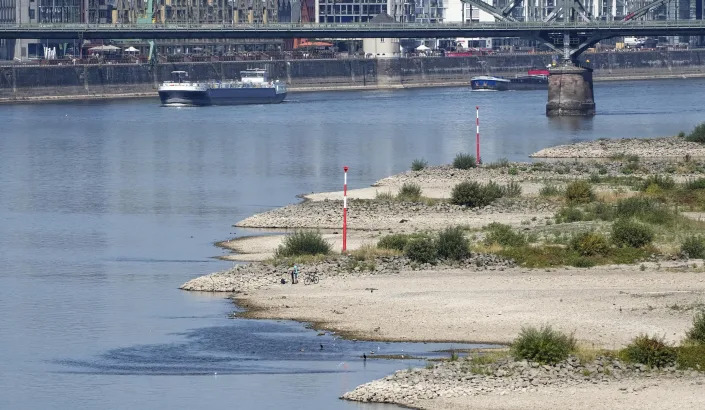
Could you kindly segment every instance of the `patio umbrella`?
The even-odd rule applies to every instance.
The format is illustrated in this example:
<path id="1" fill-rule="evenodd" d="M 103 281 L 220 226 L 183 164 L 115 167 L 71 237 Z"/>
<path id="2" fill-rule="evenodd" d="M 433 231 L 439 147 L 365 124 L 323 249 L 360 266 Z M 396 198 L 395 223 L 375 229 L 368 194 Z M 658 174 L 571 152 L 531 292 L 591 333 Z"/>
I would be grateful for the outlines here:
<path id="1" fill-rule="evenodd" d="M 123 50 L 126 52 L 138 52 L 139 50 L 132 46 L 129 47 Z"/>

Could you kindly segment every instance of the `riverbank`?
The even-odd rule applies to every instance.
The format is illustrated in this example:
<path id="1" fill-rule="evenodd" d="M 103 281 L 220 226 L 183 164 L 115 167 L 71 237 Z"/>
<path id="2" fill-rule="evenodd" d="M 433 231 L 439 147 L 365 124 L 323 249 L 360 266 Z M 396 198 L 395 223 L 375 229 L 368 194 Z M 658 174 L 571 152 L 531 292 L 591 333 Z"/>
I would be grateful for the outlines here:
<path id="1" fill-rule="evenodd" d="M 537 67 L 544 67 L 552 62 L 550 54 L 513 54 L 472 57 L 435 57 L 388 59 L 345 59 L 253 61 L 180 63 L 166 63 L 155 66 L 132 64 L 108 64 L 77 66 L 69 65 L 35 66 L 14 65 L 0 66 L 0 103 L 79 100 L 155 96 L 158 85 L 171 77 L 171 71 L 180 70 L 189 72 L 189 78 L 196 81 L 209 81 L 239 78 L 239 72 L 255 65 L 267 69 L 271 77 L 285 81 L 292 92 L 414 88 L 431 87 L 467 86 L 472 76 L 487 74 L 512 77 Z M 702 77 L 705 73 L 705 50 L 673 50 L 675 51 L 609 52 L 584 55 L 594 69 L 593 76 L 595 81 L 608 80 L 684 78 Z"/>
<path id="2" fill-rule="evenodd" d="M 320 278 L 319 285 L 290 285 L 287 271 L 293 260 L 275 257 L 285 235 L 234 239 L 223 245 L 239 251 L 236 259 L 265 261 L 194 279 L 183 285 L 182 289 L 227 292 L 245 311 L 239 315 L 250 318 L 299 320 L 349 338 L 388 341 L 511 343 L 523 327 L 550 324 L 554 329 L 573 334 L 582 347 L 619 351 L 640 334 L 659 335 L 669 344 L 680 344 L 691 325 L 694 313 L 705 307 L 705 260 L 684 256 L 678 247 L 685 236 L 700 229 L 702 210 L 698 201 L 681 208 L 690 212 L 662 213 L 662 218 L 673 218 L 673 228 L 652 223 L 656 238 L 647 251 L 636 249 L 631 263 L 581 263 L 567 267 L 568 259 L 553 265 L 547 255 L 531 261 L 542 268 L 532 268 L 506 256 L 507 247 L 488 240 L 488 224 L 501 223 L 531 244 L 521 250 L 545 249 L 546 255 L 570 250 L 572 238 L 586 232 L 609 233 L 613 220 L 606 215 L 630 197 L 648 201 L 676 195 L 665 191 L 705 176 L 705 162 L 689 156 L 694 148 L 678 137 L 645 140 L 597 141 L 556 148 L 557 161 L 529 163 L 496 162 L 469 169 L 440 166 L 405 172 L 377 181 L 372 187 L 348 190 L 349 255 L 298 260 L 303 274 L 316 273 Z M 390 402 L 422 408 L 531 408 L 527 403 L 546 402 L 549 409 L 571 407 L 571 398 L 582 402 L 594 397 L 624 408 L 648 408 L 649 401 L 674 389 L 688 397 L 670 408 L 689 408 L 694 402 L 705 403 L 701 373 L 627 374 L 623 377 L 578 378 L 566 384 L 563 377 L 518 379 L 495 374 L 459 375 L 448 363 L 418 373 L 403 372 L 364 386 L 344 397 L 351 400 Z M 342 192 L 307 194 L 304 202 L 253 215 L 235 224 L 240 227 L 276 229 L 323 229 L 323 237 L 338 247 Z M 425 233 L 432 236 L 449 227 L 460 227 L 471 243 L 472 254 L 455 262 L 419 263 L 400 253 L 375 247 L 383 236 Z M 521 193 L 475 208 L 450 203 L 453 188 L 465 180 L 486 184 L 492 181 L 503 187 L 514 185 Z M 585 181 L 594 193 L 588 205 L 570 205 L 565 198 L 566 187 L 575 181 Z M 395 197 L 405 185 L 417 186 L 422 196 L 411 202 Z M 574 161 L 600 146 L 600 160 Z M 602 209 L 602 217 L 586 217 L 592 209 Z M 659 151 L 659 159 L 644 154 L 654 151 Z M 571 390 L 570 396 L 556 392 Z"/>

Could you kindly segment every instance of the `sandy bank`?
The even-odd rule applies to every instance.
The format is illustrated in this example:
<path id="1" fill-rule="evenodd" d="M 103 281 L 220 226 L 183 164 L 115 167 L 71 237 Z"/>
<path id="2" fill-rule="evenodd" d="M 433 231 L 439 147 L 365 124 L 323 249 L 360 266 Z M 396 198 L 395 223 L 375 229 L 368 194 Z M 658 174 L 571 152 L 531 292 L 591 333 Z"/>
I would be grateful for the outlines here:
<path id="1" fill-rule="evenodd" d="M 645 158 L 682 158 L 687 156 L 700 158 L 705 157 L 705 145 L 688 141 L 678 137 L 662 138 L 644 139 L 632 138 L 590 141 L 545 148 L 529 156 L 536 158 L 608 158 L 623 155 L 634 155 Z"/>
<path id="2" fill-rule="evenodd" d="M 590 345 L 612 349 L 622 347 L 640 333 L 658 334 L 673 342 L 680 341 L 691 324 L 693 310 L 703 306 L 705 299 L 705 279 L 700 260 L 698 272 L 682 263 L 661 266 L 658 272 L 655 264 L 640 272 L 639 267 L 611 266 L 588 269 L 563 268 L 549 271 L 515 268 L 478 271 L 470 267 L 460 270 L 439 271 L 429 270 L 420 272 L 404 271 L 394 275 L 369 275 L 331 279 L 324 277 L 318 286 L 301 286 L 281 285 L 252 290 L 247 296 L 238 298 L 246 306 L 253 309 L 249 317 L 303 320 L 317 323 L 321 327 L 367 339 L 428 341 L 432 340 L 509 343 L 523 326 L 549 323 L 566 332 L 575 332 L 576 338 Z"/>

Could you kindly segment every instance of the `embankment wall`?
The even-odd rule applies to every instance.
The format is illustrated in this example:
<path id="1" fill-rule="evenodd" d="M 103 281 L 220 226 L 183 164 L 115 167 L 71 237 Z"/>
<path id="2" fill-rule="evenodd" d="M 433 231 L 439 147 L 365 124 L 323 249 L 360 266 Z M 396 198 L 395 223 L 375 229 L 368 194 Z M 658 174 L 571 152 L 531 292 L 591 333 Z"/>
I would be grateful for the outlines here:
<path id="1" fill-rule="evenodd" d="M 0 100 L 6 101 L 48 98 L 98 98 L 125 95 L 154 94 L 159 83 L 169 78 L 171 70 L 188 70 L 191 80 L 226 79 L 237 78 L 240 71 L 249 68 L 267 67 L 273 78 L 284 79 L 292 90 L 306 90 L 360 88 L 384 88 L 467 84 L 471 76 L 480 74 L 509 75 L 526 72 L 529 68 L 544 67 L 551 62 L 551 56 L 546 54 L 524 54 L 469 57 L 436 57 L 368 60 L 362 59 L 222 62 L 176 63 L 163 64 L 153 67 L 138 64 L 74 66 L 0 66 Z M 595 69 L 595 79 L 705 74 L 705 50 L 679 50 L 681 51 L 611 52 L 588 54 L 583 55 Z"/>

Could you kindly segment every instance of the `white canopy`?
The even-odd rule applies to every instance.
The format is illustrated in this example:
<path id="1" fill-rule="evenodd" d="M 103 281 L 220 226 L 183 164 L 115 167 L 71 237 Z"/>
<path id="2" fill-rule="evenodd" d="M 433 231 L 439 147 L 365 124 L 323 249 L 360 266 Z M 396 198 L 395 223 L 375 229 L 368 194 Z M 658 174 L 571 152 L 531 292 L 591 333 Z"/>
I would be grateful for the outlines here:
<path id="1" fill-rule="evenodd" d="M 139 50 L 132 46 L 129 47 L 124 49 L 125 52 L 138 52 Z"/>
<path id="2" fill-rule="evenodd" d="M 100 45 L 102 46 L 98 46 L 90 48 L 89 47 L 89 51 L 93 52 L 100 51 L 108 51 L 108 52 L 112 51 L 116 51 L 120 50 L 120 48 L 112 45 Z"/>
<path id="3" fill-rule="evenodd" d="M 431 49 L 423 44 L 419 45 L 421 46 L 416 47 L 416 50 L 419 51 L 426 51 Z"/>

